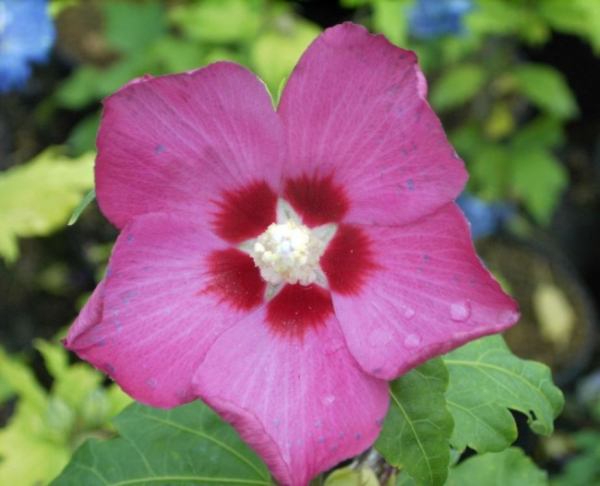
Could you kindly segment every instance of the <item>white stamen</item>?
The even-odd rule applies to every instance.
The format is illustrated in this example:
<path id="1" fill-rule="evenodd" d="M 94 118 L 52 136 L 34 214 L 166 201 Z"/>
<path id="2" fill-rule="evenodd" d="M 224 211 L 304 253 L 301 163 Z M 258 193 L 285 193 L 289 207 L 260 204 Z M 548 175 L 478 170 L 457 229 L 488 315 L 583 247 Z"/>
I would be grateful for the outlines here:
<path id="1" fill-rule="evenodd" d="M 257 238 L 249 252 L 260 271 L 262 278 L 272 285 L 278 285 L 284 282 L 292 284 L 298 283 L 305 286 L 315 282 L 321 272 L 319 266 L 319 260 L 325 250 L 328 240 L 320 238 L 307 227 L 299 223 L 294 219 L 290 219 L 281 224 L 275 223 L 270 225 L 264 233 Z"/>

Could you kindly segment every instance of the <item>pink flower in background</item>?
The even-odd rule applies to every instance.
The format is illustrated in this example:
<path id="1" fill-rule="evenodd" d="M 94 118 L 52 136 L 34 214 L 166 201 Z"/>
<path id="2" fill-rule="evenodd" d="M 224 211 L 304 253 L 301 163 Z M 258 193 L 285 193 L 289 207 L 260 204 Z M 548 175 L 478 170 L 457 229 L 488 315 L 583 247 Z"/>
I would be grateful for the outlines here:
<path id="1" fill-rule="evenodd" d="M 481 265 L 471 245 L 468 226 L 454 202 L 468 177 L 425 98 L 426 84 L 413 55 L 356 25 L 344 24 L 325 31 L 306 51 L 289 79 L 276 111 L 263 84 L 250 71 L 232 63 L 219 63 L 188 73 L 136 80 L 107 99 L 98 138 L 96 177 L 98 202 L 105 216 L 121 230 L 105 276 L 69 333 L 66 346 L 110 375 L 134 398 L 152 406 L 171 407 L 201 398 L 232 424 L 264 460 L 280 484 L 303 485 L 320 472 L 368 448 L 376 439 L 389 403 L 387 381 L 470 340 L 506 329 L 518 319 L 517 307 Z"/>

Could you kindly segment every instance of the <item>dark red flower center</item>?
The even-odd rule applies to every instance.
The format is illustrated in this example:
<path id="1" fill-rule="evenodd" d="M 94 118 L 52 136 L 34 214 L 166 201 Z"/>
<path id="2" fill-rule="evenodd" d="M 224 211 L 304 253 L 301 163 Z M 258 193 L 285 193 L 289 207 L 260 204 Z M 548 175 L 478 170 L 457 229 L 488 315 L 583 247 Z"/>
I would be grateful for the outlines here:
<path id="1" fill-rule="evenodd" d="M 211 275 L 210 285 L 202 291 L 217 294 L 221 302 L 237 310 L 250 310 L 266 303 L 266 321 L 272 331 L 280 335 L 301 339 L 305 332 L 323 325 L 334 312 L 330 291 L 350 296 L 358 294 L 371 272 L 377 269 L 369 238 L 360 227 L 341 222 L 351 206 L 345 189 L 335 183 L 333 177 L 303 176 L 285 181 L 282 197 L 302 219 L 302 223 L 311 228 L 328 224 L 337 224 L 337 231 L 319 262 L 330 288 L 315 285 L 285 284 L 271 300 L 266 300 L 267 284 L 262 278 L 253 258 L 247 253 L 237 248 L 217 251 L 208 256 L 208 268 Z M 224 240 L 234 245 L 258 238 L 277 217 L 277 194 L 265 181 L 256 181 L 243 187 L 224 191 L 220 200 L 215 202 L 213 225 L 215 233 Z"/>

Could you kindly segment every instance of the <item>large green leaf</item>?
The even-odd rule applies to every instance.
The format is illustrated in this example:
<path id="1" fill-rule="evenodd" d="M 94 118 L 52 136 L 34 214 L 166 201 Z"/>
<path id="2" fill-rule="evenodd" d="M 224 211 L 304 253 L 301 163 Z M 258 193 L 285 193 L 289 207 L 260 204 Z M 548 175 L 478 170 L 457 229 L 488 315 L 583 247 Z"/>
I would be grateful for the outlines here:
<path id="1" fill-rule="evenodd" d="M 135 403 L 123 411 L 114 421 L 121 437 L 106 442 L 88 441 L 77 451 L 71 462 L 51 486 L 125 486 L 158 484 L 163 485 L 179 484 L 188 486 L 195 485 L 271 485 L 269 472 L 256 455 L 239 437 L 232 427 L 225 423 L 205 405 L 200 402 L 193 403 L 170 410 L 156 409 Z"/>
<path id="2" fill-rule="evenodd" d="M 547 474 L 538 468 L 531 459 L 527 457 L 521 449 L 511 448 L 498 453 L 490 453 L 470 458 L 450 470 L 447 486 L 548 486 Z"/>
<path id="3" fill-rule="evenodd" d="M 525 96 L 537 107 L 542 110 L 560 118 L 572 118 L 578 114 L 578 107 L 575 99 L 563 75 L 552 67 L 546 65 L 530 63 L 519 66 L 514 70 L 514 74 L 520 84 L 521 89 Z"/>
<path id="4" fill-rule="evenodd" d="M 539 363 L 518 358 L 511 353 L 501 336 L 496 335 L 474 341 L 446 355 L 444 360 L 450 376 L 446 399 L 455 421 L 454 433 L 450 442 L 457 450 L 464 450 L 467 446 L 480 453 L 500 451 L 507 448 L 517 437 L 517 428 L 509 409 L 521 412 L 527 416 L 531 428 L 534 432 L 549 436 L 553 430 L 553 420 L 561 412 L 564 401 L 561 391 L 553 385 L 550 371 L 546 366 Z"/>
<path id="5" fill-rule="evenodd" d="M 84 192 L 90 190 L 93 185 L 93 168 L 94 156 L 91 152 L 76 159 L 70 159 L 60 154 L 55 147 L 45 151 L 28 163 L 10 169 L 0 175 L 0 256 L 10 261 L 16 259 L 18 255 L 17 237 L 44 236 L 65 225 L 70 215 L 81 199 Z"/>
<path id="6" fill-rule="evenodd" d="M 435 358 L 416 368 L 390 383 L 391 405 L 380 435 L 375 446 L 390 464 L 402 468 L 422 486 L 444 485 L 450 460 L 449 449 L 449 440 L 452 434 L 453 420 L 446 406 L 444 395 L 448 382 L 448 373 L 441 358 Z"/>

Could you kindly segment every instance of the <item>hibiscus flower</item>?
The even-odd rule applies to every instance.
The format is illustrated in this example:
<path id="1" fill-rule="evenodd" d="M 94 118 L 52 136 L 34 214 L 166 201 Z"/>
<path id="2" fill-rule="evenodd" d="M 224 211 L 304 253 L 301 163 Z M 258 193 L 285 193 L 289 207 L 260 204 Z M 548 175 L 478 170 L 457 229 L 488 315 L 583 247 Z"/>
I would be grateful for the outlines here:
<path id="1" fill-rule="evenodd" d="M 430 358 L 481 336 L 502 331 L 517 320 L 516 305 L 483 268 L 472 247 L 468 224 L 453 200 L 461 192 L 468 174 L 446 138 L 439 122 L 426 101 L 426 84 L 414 54 L 391 45 L 384 37 L 371 35 L 362 27 L 348 23 L 326 30 L 305 52 L 288 81 L 276 111 L 263 83 L 244 67 L 224 62 L 186 73 L 137 79 L 106 100 L 98 141 L 96 176 L 98 204 L 109 220 L 121 230 L 106 274 L 67 336 L 66 346 L 110 375 L 132 398 L 156 407 L 171 407 L 200 398 L 218 412 L 261 456 L 280 485 L 304 485 L 318 473 L 370 447 L 378 435 L 389 403 L 388 382 Z"/>

